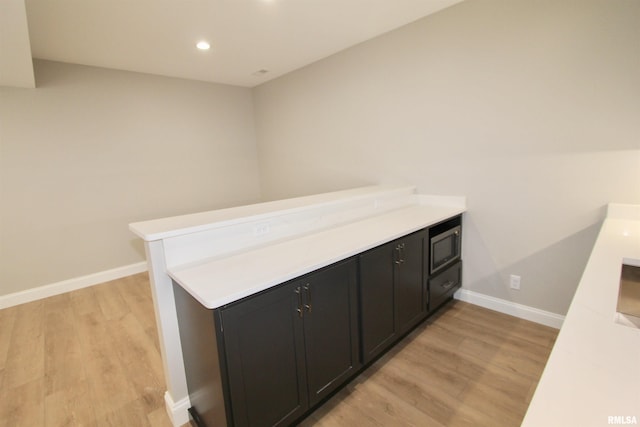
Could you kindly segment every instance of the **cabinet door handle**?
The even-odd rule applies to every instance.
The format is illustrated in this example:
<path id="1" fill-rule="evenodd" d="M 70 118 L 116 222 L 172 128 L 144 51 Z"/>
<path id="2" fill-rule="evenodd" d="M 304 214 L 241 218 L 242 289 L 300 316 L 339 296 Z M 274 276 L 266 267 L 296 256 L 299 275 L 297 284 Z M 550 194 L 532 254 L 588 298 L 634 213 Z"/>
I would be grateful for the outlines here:
<path id="1" fill-rule="evenodd" d="M 298 301 L 298 306 L 296 310 L 300 318 L 301 317 L 302 319 L 303 315 L 302 304 L 302 299 L 301 288 L 298 286 L 295 290 L 296 295 L 297 293 Z"/>
<path id="2" fill-rule="evenodd" d="M 453 281 L 450 281 L 446 282 L 441 285 L 444 290 L 448 289 L 454 285 L 456 283 Z"/>
<path id="3" fill-rule="evenodd" d="M 396 257 L 395 264 L 399 265 L 403 263 L 404 263 L 403 254 L 404 244 L 398 244 L 395 249 L 396 253 Z"/>
<path id="4" fill-rule="evenodd" d="M 307 300 L 307 304 L 304 305 L 304 306 L 310 314 L 312 310 L 311 295 L 310 284 L 307 284 L 303 286 L 306 293 Z"/>

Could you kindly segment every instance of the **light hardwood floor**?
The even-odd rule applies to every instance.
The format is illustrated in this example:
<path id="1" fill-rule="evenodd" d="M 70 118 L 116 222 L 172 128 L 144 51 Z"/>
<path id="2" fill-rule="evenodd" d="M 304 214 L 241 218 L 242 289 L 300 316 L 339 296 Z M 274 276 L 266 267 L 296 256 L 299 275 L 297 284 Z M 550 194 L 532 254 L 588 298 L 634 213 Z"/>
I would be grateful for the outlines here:
<path id="1" fill-rule="evenodd" d="M 0 311 L 0 427 L 102 426 L 138 426 L 171 427 L 164 408 L 163 395 L 165 388 L 152 303 L 147 274 L 140 274 Z M 556 330 L 457 301 L 449 304 L 440 315 L 427 321 L 304 421 L 302 426 L 519 426 L 557 334 Z"/>
<path id="2" fill-rule="evenodd" d="M 67 426 L 148 426 L 171 427 L 165 411 L 163 396 L 165 388 L 152 302 L 147 274 L 139 274 L 110 282 L 6 309 L 0 311 L 0 426 L 14 427 Z"/>
<path id="3" fill-rule="evenodd" d="M 452 301 L 437 315 L 429 319 L 306 419 L 301 426 L 337 426 L 483 426 L 492 427 L 520 425 L 557 335 L 557 330 L 462 302 Z"/>

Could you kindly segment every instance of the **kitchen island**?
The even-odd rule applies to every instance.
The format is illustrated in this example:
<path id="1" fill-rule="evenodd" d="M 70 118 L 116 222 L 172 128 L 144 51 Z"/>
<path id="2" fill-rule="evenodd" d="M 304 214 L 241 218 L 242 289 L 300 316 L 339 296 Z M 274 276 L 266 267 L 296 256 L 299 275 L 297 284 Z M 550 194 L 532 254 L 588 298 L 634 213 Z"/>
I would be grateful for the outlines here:
<path id="1" fill-rule="evenodd" d="M 165 400 L 168 412 L 174 425 L 186 424 L 190 407 L 173 286 L 174 282 L 204 307 L 211 309 L 266 290 L 283 282 L 323 268 L 367 250 L 435 224 L 465 211 L 465 197 L 433 196 L 418 194 L 414 187 L 371 186 L 362 188 L 258 204 L 131 224 L 130 229 L 144 239 L 149 269 L 167 386 Z"/>
<path id="2" fill-rule="evenodd" d="M 622 263 L 633 263 L 640 266 L 640 206 L 634 205 L 610 204 L 603 224 L 551 354 L 523 422 L 522 427 L 559 426 L 575 426 L 640 425 L 640 328 L 620 316 L 616 311 Z"/>

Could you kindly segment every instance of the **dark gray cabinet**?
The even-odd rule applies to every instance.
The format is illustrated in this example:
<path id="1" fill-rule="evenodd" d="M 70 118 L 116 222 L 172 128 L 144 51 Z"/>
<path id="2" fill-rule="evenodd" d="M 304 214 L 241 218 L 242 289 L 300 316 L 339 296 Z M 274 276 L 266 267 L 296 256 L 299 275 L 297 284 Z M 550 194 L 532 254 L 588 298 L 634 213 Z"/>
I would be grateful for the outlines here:
<path id="1" fill-rule="evenodd" d="M 309 405 L 313 406 L 345 382 L 360 367 L 359 354 L 359 338 L 356 269 L 356 259 L 350 260 L 312 274 L 296 282 L 302 292 L 305 353 L 307 365 L 306 373 L 309 395 Z"/>
<path id="2" fill-rule="evenodd" d="M 387 348 L 397 339 L 423 319 L 426 313 L 423 297 L 424 288 L 423 271 L 423 242 L 426 237 L 426 231 L 420 231 L 368 251 L 359 256 L 362 347 L 363 363 L 368 363 Z"/>
<path id="3" fill-rule="evenodd" d="M 197 426 L 283 426 L 295 423 L 361 370 L 363 366 L 381 354 L 453 295 L 461 280 L 461 261 L 431 277 L 428 270 L 429 229 L 423 229 L 363 253 L 214 310 L 207 309 L 179 285 L 174 284 L 174 293 L 191 407 L 189 411 Z"/>
<path id="4" fill-rule="evenodd" d="M 221 311 L 222 326 L 224 331 L 224 342 L 233 425 L 238 426 L 268 426 L 287 425 L 302 415 L 308 407 L 308 400 L 302 319 L 298 316 L 298 301 L 295 284 L 288 284 L 232 306 Z"/>
<path id="5" fill-rule="evenodd" d="M 236 426 L 288 426 L 341 385 L 360 368 L 356 260 L 351 259 L 333 265 L 214 311 L 195 307 L 198 303 L 178 286 L 174 285 L 188 383 L 193 413 L 199 420 L 199 425 L 214 426 L 223 423 Z M 211 408 L 210 400 L 217 395 L 214 387 L 225 399 L 225 418 Z M 202 313 L 203 309 L 211 314 L 200 314 L 194 321 L 189 321 L 196 311 Z M 216 331 L 206 324 L 208 318 L 211 326 L 215 317 L 217 321 Z M 211 363 L 212 358 L 219 358 L 218 367 Z M 211 370 L 219 370 L 217 376 L 211 374 Z M 201 329 L 201 334 L 194 333 L 193 329 Z"/>
<path id="6" fill-rule="evenodd" d="M 423 232 L 419 232 L 408 236 L 400 240 L 398 254 L 401 259 L 394 261 L 394 282 L 395 288 L 397 328 L 400 334 L 403 334 L 413 327 L 423 318 L 425 313 L 423 301 L 423 241 L 427 234 Z"/>

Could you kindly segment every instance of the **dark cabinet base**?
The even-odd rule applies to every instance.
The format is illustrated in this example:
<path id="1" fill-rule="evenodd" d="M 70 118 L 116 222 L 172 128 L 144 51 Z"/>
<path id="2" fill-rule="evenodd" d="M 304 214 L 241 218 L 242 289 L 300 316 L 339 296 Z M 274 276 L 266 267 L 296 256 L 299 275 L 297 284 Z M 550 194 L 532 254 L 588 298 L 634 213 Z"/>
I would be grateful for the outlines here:
<path id="1" fill-rule="evenodd" d="M 424 297 L 423 243 L 427 233 L 423 230 L 367 251 L 359 256 L 360 286 L 360 309 L 363 363 L 368 363 L 375 359 L 426 316 Z"/>
<path id="2" fill-rule="evenodd" d="M 232 425 L 236 427 L 288 426 L 302 418 L 343 385 L 360 370 L 356 259 L 348 259 L 216 310 L 206 309 L 180 286 L 173 283 L 189 394 L 192 406 L 189 410 L 192 424 L 201 427 Z"/>
<path id="3" fill-rule="evenodd" d="M 194 407 L 190 407 L 188 410 L 189 416 L 189 425 L 193 426 L 194 427 L 206 427 L 206 425 L 202 419 L 197 412 L 197 411 Z"/>
<path id="4" fill-rule="evenodd" d="M 227 408 L 228 402 L 225 398 L 227 386 L 224 373 L 226 369 L 225 360 L 219 357 L 219 343 L 217 339 L 216 328 L 220 325 L 215 320 L 212 310 L 207 309 L 196 300 L 179 285 L 174 284 L 174 294 L 177 312 L 179 316 L 179 325 L 187 383 L 189 392 L 190 401 L 193 408 L 189 410 L 191 418 L 200 426 L 222 426 L 227 425 Z"/>
<path id="5" fill-rule="evenodd" d="M 286 426 L 303 414 L 308 407 L 307 381 L 304 375 L 305 367 L 303 325 L 297 311 L 300 289 L 293 283 L 288 283 L 275 289 L 219 310 L 222 321 L 224 344 L 233 426 Z"/>

